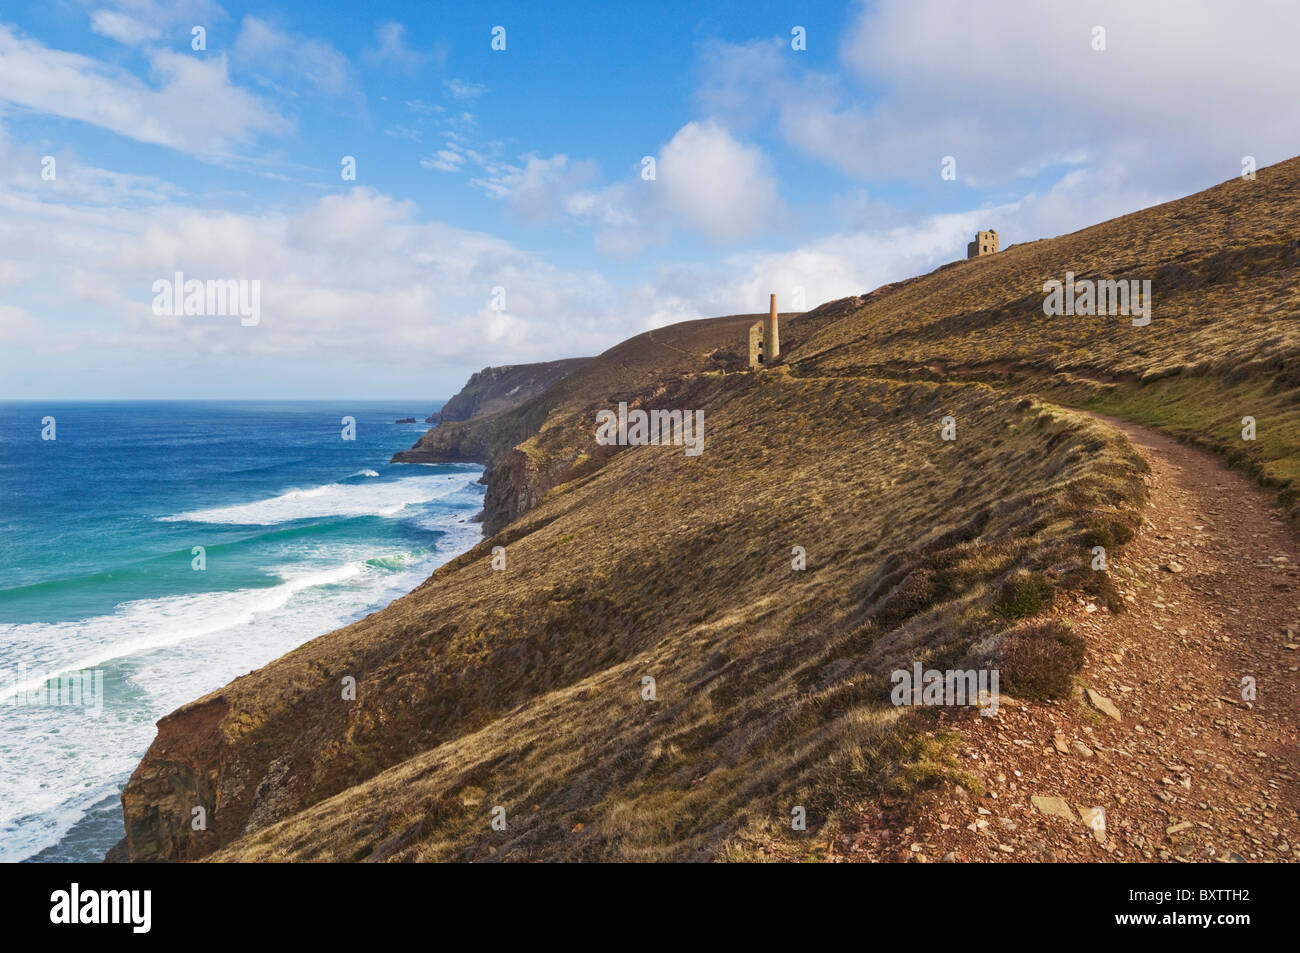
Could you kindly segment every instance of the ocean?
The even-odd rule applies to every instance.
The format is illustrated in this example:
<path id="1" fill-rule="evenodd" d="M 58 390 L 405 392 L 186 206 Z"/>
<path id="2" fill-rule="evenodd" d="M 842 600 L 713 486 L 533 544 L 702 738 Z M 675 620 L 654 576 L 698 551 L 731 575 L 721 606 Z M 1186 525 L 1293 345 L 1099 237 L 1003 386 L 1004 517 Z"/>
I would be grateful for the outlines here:
<path id="1" fill-rule="evenodd" d="M 390 465 L 392 452 L 410 447 L 428 426 L 393 422 L 412 415 L 420 422 L 439 402 L 366 402 L 0 403 L 0 821 L 0 861 L 98 861 L 124 834 L 119 798 L 122 787 L 154 737 L 159 717 L 314 638 L 383 607 L 480 539 L 481 468 L 473 465 Z M 344 439 L 344 417 L 355 418 L 355 439 Z"/>

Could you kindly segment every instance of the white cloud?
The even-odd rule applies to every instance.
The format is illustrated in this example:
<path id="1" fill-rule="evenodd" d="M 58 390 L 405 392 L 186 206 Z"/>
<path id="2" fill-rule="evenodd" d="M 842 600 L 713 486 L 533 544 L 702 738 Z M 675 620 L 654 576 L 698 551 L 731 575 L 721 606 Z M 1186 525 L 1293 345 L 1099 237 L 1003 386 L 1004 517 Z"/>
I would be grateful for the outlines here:
<path id="1" fill-rule="evenodd" d="M 0 315 L 0 337 L 24 344 L 0 359 L 0 368 L 34 393 L 49 394 L 38 354 L 62 354 L 48 359 L 65 381 L 69 361 L 103 362 L 105 354 L 130 354 L 137 366 L 210 368 L 219 357 L 232 367 L 268 367 L 293 380 L 315 380 L 311 369 L 330 366 L 345 384 L 347 369 L 381 368 L 390 379 L 415 379 L 431 361 L 464 368 L 595 353 L 641 330 L 680 320 L 763 309 L 770 290 L 789 309 L 794 287 L 802 287 L 808 307 L 917 274 L 963 256 L 965 243 L 976 227 L 996 226 L 1007 243 L 1105 219 L 1152 199 L 1122 186 L 1123 167 L 1105 166 L 1068 176 L 1045 194 L 982 209 L 869 228 L 847 228 L 781 251 L 731 254 L 718 261 L 660 265 L 647 279 L 617 286 L 596 271 L 555 265 L 500 238 L 421 219 L 416 206 L 364 187 L 321 199 L 295 211 L 245 214 L 189 208 L 159 187 L 130 208 L 93 206 L 76 194 L 57 193 L 29 171 L 0 193 L 0 284 L 10 311 Z M 191 278 L 256 279 L 262 281 L 262 324 L 246 329 L 235 319 L 155 316 L 150 309 L 152 282 L 179 270 Z M 563 216 L 599 221 L 606 208 L 633 208 L 637 181 L 596 189 L 559 190 L 544 200 L 564 199 Z M 597 228 L 609 254 L 620 254 L 665 226 L 662 219 L 641 226 Z M 534 158 L 525 193 L 573 173 L 565 157 Z M 496 286 L 506 288 L 507 310 L 497 312 L 489 304 Z M 0 160 L 19 154 L 0 143 Z"/>
<path id="2" fill-rule="evenodd" d="M 35 272 L 29 263 L 13 261 L 0 261 L 0 291 L 6 291 L 26 282 L 34 277 Z"/>
<path id="3" fill-rule="evenodd" d="M 326 41 L 290 33 L 279 28 L 270 22 L 250 15 L 244 17 L 231 54 L 232 63 L 242 68 L 252 67 L 292 83 L 300 78 L 322 93 L 337 95 L 349 91 L 355 84 L 354 70 L 347 58 Z"/>
<path id="4" fill-rule="evenodd" d="M 784 250 L 756 253 L 734 253 L 713 264 L 691 263 L 662 266 L 651 280 L 628 292 L 628 308 L 644 319 L 646 328 L 687 319 L 766 309 L 769 293 L 777 292 L 779 308 L 791 308 L 795 288 L 802 288 L 808 309 L 831 300 L 872 291 L 884 284 L 926 273 L 943 264 L 965 257 L 966 244 L 976 228 L 995 227 L 1006 245 L 1082 228 L 1157 202 L 1163 198 L 1124 182 L 1125 168 L 1112 162 L 1094 170 L 1076 170 L 1042 195 L 1032 193 L 1012 201 L 963 212 L 928 215 L 908 221 L 879 209 L 871 210 L 878 223 L 871 228 L 845 228 Z"/>
<path id="5" fill-rule="evenodd" d="M 90 23 L 92 31 L 126 45 L 141 46 L 160 40 L 168 33 L 176 33 L 188 43 L 192 26 L 201 25 L 209 27 L 215 22 L 225 19 L 225 11 L 213 0 L 80 0 L 83 6 L 90 7 Z"/>
<path id="6" fill-rule="evenodd" d="M 882 231 L 834 233 L 790 249 L 774 252 L 736 254 L 710 265 L 685 264 L 661 268 L 652 281 L 640 287 L 635 295 L 647 320 L 662 323 L 699 317 L 767 310 L 768 293 L 776 292 L 780 309 L 793 308 L 794 288 L 802 289 L 808 309 L 829 300 L 863 293 L 886 283 L 926 271 L 956 257 L 957 247 L 963 252 L 970 233 L 991 213 L 987 211 L 931 216 L 920 221 Z"/>
<path id="7" fill-rule="evenodd" d="M 134 18 L 113 10 L 97 10 L 91 14 L 91 27 L 94 32 L 127 45 L 139 45 L 159 39 L 163 33 L 154 23 L 142 22 Z"/>
<path id="8" fill-rule="evenodd" d="M 594 193 L 581 192 L 599 176 L 599 168 L 591 161 L 570 162 L 569 157 L 561 154 L 546 158 L 531 154 L 524 157 L 522 166 L 512 167 L 506 173 L 496 177 L 492 185 L 503 196 L 507 198 L 512 209 L 524 219 L 539 222 L 553 221 L 566 215 L 580 218 L 594 203 Z"/>
<path id="9" fill-rule="evenodd" d="M 444 89 L 451 98 L 460 102 L 471 102 L 477 99 L 487 91 L 487 86 L 454 78 L 442 81 Z"/>
<path id="10" fill-rule="evenodd" d="M 489 197 L 506 201 L 519 218 L 534 222 L 568 222 L 593 227 L 595 249 L 609 258 L 633 258 L 649 246 L 665 243 L 675 228 L 698 232 L 717 242 L 755 239 L 773 226 L 783 206 L 765 156 L 758 147 L 740 142 L 716 121 L 691 122 L 680 128 L 657 156 L 655 180 L 642 179 L 640 164 L 609 184 L 602 183 L 600 170 L 593 160 L 574 160 L 562 153 L 546 157 L 531 152 L 514 162 L 503 160 L 499 142 L 471 148 L 471 135 L 449 133 L 444 149 L 419 160 L 423 168 L 452 173 L 473 170 L 469 183 Z"/>
<path id="11" fill-rule="evenodd" d="M 419 159 L 419 164 L 425 168 L 449 172 L 456 172 L 462 169 L 466 160 L 466 155 L 453 144 L 449 143 L 448 148 L 440 150 L 433 155 Z"/>
<path id="12" fill-rule="evenodd" d="M 21 308 L 11 305 L 0 305 L 0 341 L 10 346 L 30 343 L 39 340 L 45 330 L 42 324 Z M 0 279 L 3 279 L 3 269 L 0 267 Z"/>
<path id="13" fill-rule="evenodd" d="M 1191 165 L 1221 164 L 1224 179 L 1239 171 L 1240 155 L 1251 153 L 1270 163 L 1296 152 L 1297 134 L 1275 120 L 1279 110 L 1290 110 L 1291 91 L 1300 86 L 1300 61 L 1292 53 L 1293 39 L 1300 30 L 1300 7 L 1288 2 L 1262 2 L 1247 13 L 1209 0 L 1095 0 L 1089 3 L 1042 4 L 1008 1 L 955 7 L 932 0 L 904 3 L 891 0 L 864 13 L 842 50 L 845 64 L 869 81 L 883 80 L 892 90 L 885 105 L 872 115 L 891 140 L 941 143 L 944 129 L 967 115 L 978 121 L 960 129 L 975 172 L 986 175 L 1078 150 L 1096 157 L 1101 141 L 1111 157 L 1119 150 L 1155 165 L 1172 152 L 1204 157 Z M 1093 27 L 1105 28 L 1106 50 L 1092 49 Z"/>
<path id="14" fill-rule="evenodd" d="M 124 70 L 78 54 L 51 49 L 0 24 L 0 100 L 38 112 L 89 123 L 133 139 L 197 154 L 218 154 L 251 141 L 261 134 L 283 132 L 291 125 L 266 102 L 229 82 L 224 56 L 199 57 L 158 50 L 148 56 L 155 85 L 151 87 Z"/>
<path id="15" fill-rule="evenodd" d="M 443 145 L 419 161 L 427 169 L 458 174 L 529 222 L 587 227 L 600 254 L 627 259 L 684 231 L 731 245 L 720 259 L 664 263 L 617 286 L 594 270 L 563 267 L 500 238 L 423 219 L 414 205 L 362 187 L 294 209 L 245 214 L 200 210 L 166 182 L 79 165 L 77 155 L 59 153 L 60 180 L 40 183 L 38 154 L 0 144 L 0 278 L 6 308 L 0 333 L 92 356 L 114 348 L 201 362 L 214 352 L 308 369 L 323 361 L 416 369 L 433 358 L 468 367 L 596 352 L 636 331 L 671 321 L 764 308 L 769 290 L 788 308 L 793 288 L 802 287 L 808 307 L 917 274 L 959 257 L 976 227 L 997 227 L 1005 244 L 1070 231 L 1207 185 L 1206 169 L 1231 177 L 1247 152 L 1265 163 L 1297 150 L 1285 98 L 1300 76 L 1282 41 L 1257 35 L 1286 26 L 1290 8 L 1266 5 L 1258 17 L 1224 25 L 1203 6 L 1153 7 L 991 4 L 974 13 L 921 0 L 907 7 L 884 0 L 860 11 L 840 53 L 849 73 L 807 72 L 784 40 L 707 50 L 699 119 L 681 126 L 657 154 L 657 180 L 642 180 L 638 163 L 604 177 L 594 162 L 565 153 L 517 155 L 481 134 L 465 106 L 482 90 L 461 80 L 445 80 L 443 106 L 412 98 L 391 136 L 428 134 Z M 197 153 L 248 141 L 288 125 L 257 98 L 231 85 L 221 55 L 144 54 L 154 69 L 149 82 L 83 56 L 51 50 L 0 26 L 0 100 Z M 263 280 L 263 324 L 250 330 L 226 319 L 157 318 L 149 309 L 151 282 L 178 269 L 192 276 Z M 868 181 L 808 213 L 784 207 L 766 152 L 768 130 L 806 154 Z M 317 89 L 346 89 L 347 60 L 299 61 L 301 37 L 248 16 L 230 62 L 307 77 Z M 962 184 L 1010 184 L 980 209 L 922 216 L 882 201 L 884 179 L 911 178 L 939 188 L 938 159 L 954 153 Z M 372 59 L 413 71 L 432 58 L 411 49 L 398 23 L 381 26 Z M 1051 186 L 1017 184 L 1056 163 L 1071 167 Z M 1098 54 L 1087 46 L 1094 18 L 1107 24 L 1109 50 Z M 506 287 L 508 311 L 494 311 L 488 303 L 494 286 Z M 820 215 L 815 233 L 790 220 L 799 214 Z M 100 26 L 132 37 L 121 21 L 99 17 Z M 784 250 L 769 249 L 779 224 Z"/>
<path id="16" fill-rule="evenodd" d="M 398 21 L 387 21 L 377 28 L 375 34 L 375 42 L 364 51 L 363 58 L 368 62 L 392 67 L 402 72 L 410 74 L 416 73 L 427 63 L 431 61 L 439 64 L 445 60 L 445 52 L 437 50 L 430 52 L 417 51 L 406 42 L 405 27 Z"/>
<path id="17" fill-rule="evenodd" d="M 447 172 L 461 172 L 472 167 L 479 173 L 468 181 L 488 197 L 505 201 L 519 218 L 536 224 L 566 222 L 598 227 L 594 237 L 597 250 L 611 258 L 632 258 L 651 243 L 662 242 L 667 236 L 662 223 L 652 221 L 659 213 L 649 207 L 644 198 L 637 199 L 626 182 L 599 185 L 600 169 L 592 160 L 572 160 L 564 153 L 545 158 L 534 153 L 520 157 L 518 165 L 500 159 L 499 144 L 491 144 L 487 153 L 469 148 L 453 136 L 444 149 L 419 160 L 423 168 Z"/>
<path id="18" fill-rule="evenodd" d="M 590 189 L 578 189 L 570 192 L 563 197 L 563 207 L 566 214 L 574 220 L 612 228 L 623 228 L 641 224 L 635 212 L 628 184 L 620 182 L 606 187 Z"/>
<path id="19" fill-rule="evenodd" d="M 1248 153 L 1265 165 L 1300 152 L 1300 131 L 1276 118 L 1293 112 L 1292 91 L 1300 86 L 1300 61 L 1290 49 L 1300 28 L 1300 6 L 1281 0 L 1259 4 L 1246 13 L 1210 0 L 1099 0 L 1053 3 L 1001 0 L 960 6 L 939 0 L 884 0 L 858 9 L 839 54 L 849 76 L 800 69 L 802 62 L 776 41 L 707 49 L 699 102 L 736 130 L 775 120 L 782 138 L 802 151 L 859 178 L 937 182 L 940 157 L 955 155 L 959 180 L 975 185 L 1010 182 L 1049 167 L 1119 159 L 1130 167 L 1132 181 L 1182 192 L 1233 176 Z M 1106 51 L 1092 49 L 1093 26 L 1106 28 Z"/>
<path id="20" fill-rule="evenodd" d="M 418 143 L 422 141 L 423 134 L 417 129 L 398 124 L 388 127 L 384 130 L 384 134 L 394 138 L 407 140 Z"/>
<path id="21" fill-rule="evenodd" d="M 759 148 L 740 143 L 721 125 L 712 121 L 686 123 L 661 151 L 657 165 L 657 179 L 665 207 L 715 240 L 720 241 L 753 236 L 771 224 L 780 206 L 775 181 Z"/>
<path id="22" fill-rule="evenodd" d="M 571 348 L 586 351 L 610 345 L 634 330 L 609 284 L 595 271 L 557 268 L 543 258 L 491 236 L 420 219 L 415 206 L 363 187 L 327 197 L 292 213 L 243 214 L 207 211 L 170 203 L 132 209 L 111 209 L 53 202 L 36 186 L 0 193 L 0 279 L 14 308 L 52 319 L 43 334 L 49 347 L 70 347 L 85 360 L 117 348 L 158 355 L 158 360 L 201 360 L 210 352 L 273 359 L 301 369 L 323 359 L 416 368 L 434 358 L 461 366 L 548 359 Z M 236 319 L 157 316 L 152 313 L 152 283 L 177 271 L 198 279 L 255 279 L 261 282 L 261 324 L 245 328 Z M 5 314 L 9 337 L 37 331 L 17 311 Z M 490 307 L 494 287 L 506 287 L 507 309 L 503 314 Z"/>

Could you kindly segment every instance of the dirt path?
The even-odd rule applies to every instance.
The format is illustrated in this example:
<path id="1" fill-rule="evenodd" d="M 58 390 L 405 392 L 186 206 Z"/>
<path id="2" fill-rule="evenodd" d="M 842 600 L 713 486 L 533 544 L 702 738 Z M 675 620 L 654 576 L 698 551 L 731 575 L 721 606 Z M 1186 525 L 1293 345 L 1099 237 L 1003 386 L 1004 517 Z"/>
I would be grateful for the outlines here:
<path id="1" fill-rule="evenodd" d="M 1129 608 L 1117 615 L 1084 599 L 1059 610 L 1085 638 L 1089 647 L 1080 683 L 1101 697 L 1094 703 L 1085 689 L 1073 700 L 1025 705 L 1006 699 L 996 717 L 980 717 L 967 709 L 942 716 L 962 733 L 961 768 L 982 777 L 987 791 L 979 799 L 952 785 L 927 795 L 909 815 L 867 814 L 830 848 L 842 860 L 1300 861 L 1300 543 L 1283 521 L 1272 497 L 1210 455 L 1130 423 L 1101 418 L 1126 433 L 1151 466 L 1151 495 L 1140 534 L 1110 560 L 1110 570 Z M 1253 701 L 1245 685 L 1247 676 L 1255 680 Z M 1119 720 L 1100 711 L 1112 702 Z"/>
<path id="2" fill-rule="evenodd" d="M 688 350 L 664 341 L 656 340 L 654 336 L 654 330 L 650 330 L 647 334 L 649 342 L 654 343 L 684 354 L 688 354 L 694 356 L 694 352 Z"/>

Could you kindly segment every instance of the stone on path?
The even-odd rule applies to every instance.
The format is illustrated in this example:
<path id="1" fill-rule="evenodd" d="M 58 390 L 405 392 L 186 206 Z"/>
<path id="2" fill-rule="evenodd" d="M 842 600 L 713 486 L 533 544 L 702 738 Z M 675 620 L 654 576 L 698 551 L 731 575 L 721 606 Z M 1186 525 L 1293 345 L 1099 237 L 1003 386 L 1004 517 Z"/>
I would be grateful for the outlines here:
<path id="1" fill-rule="evenodd" d="M 1077 821 L 1075 813 L 1063 798 L 1052 796 L 1036 796 L 1031 796 L 1032 805 L 1041 813 L 1050 816 L 1057 816 L 1072 821 Z"/>
<path id="2" fill-rule="evenodd" d="M 1122 717 L 1117 707 L 1109 699 L 1089 687 L 1086 691 L 1087 696 L 1091 704 L 1097 709 L 1111 718 L 1117 721 L 1121 721 Z"/>

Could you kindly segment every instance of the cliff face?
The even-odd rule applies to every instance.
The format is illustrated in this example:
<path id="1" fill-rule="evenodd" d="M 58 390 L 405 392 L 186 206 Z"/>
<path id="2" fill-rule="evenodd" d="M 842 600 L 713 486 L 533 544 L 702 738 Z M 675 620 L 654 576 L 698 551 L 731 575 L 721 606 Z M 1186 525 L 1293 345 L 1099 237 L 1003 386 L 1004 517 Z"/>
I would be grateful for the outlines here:
<path id="1" fill-rule="evenodd" d="M 1070 640 L 1049 624 L 1053 601 L 1084 589 L 1105 600 L 1107 574 L 1089 570 L 1093 545 L 1121 546 L 1138 520 L 1144 465 L 1118 432 L 1034 397 L 1031 390 L 1122 402 L 1182 386 L 1176 412 L 1212 405 L 1213 425 L 1240 428 L 1240 399 L 1205 401 L 1252 373 L 1251 405 L 1277 409 L 1268 426 L 1285 435 L 1297 416 L 1295 368 L 1300 162 L 1293 161 L 1169 206 L 951 266 L 871 295 L 832 303 L 782 325 L 783 363 L 758 373 L 738 373 L 740 339 L 754 315 L 690 322 L 640 335 L 611 349 L 517 408 L 436 427 L 408 458 L 471 460 L 489 465 L 488 539 L 379 613 L 319 638 L 168 717 L 124 793 L 130 858 L 248 860 L 709 859 L 780 837 L 794 803 L 807 807 L 810 832 L 912 775 L 943 770 L 931 761 L 911 769 L 927 723 L 887 702 L 893 668 L 999 665 L 1010 682 L 1018 657 L 1049 655 Z M 1152 325 L 1135 329 L 1123 318 L 1044 317 L 1042 283 L 1083 268 L 1100 277 L 1160 276 Z M 680 446 L 596 446 L 595 412 L 618 407 L 703 410 L 704 454 L 687 457 Z M 1287 459 L 1278 441 L 1249 450 L 1270 466 Z M 209 804 L 207 834 L 190 833 L 191 808 Z M 495 808 L 505 809 L 506 831 L 489 826 Z M 355 700 L 339 692 L 346 676 L 357 679 Z M 506 548 L 506 568 L 493 568 L 494 546 Z M 956 440 L 939 436 L 951 417 Z"/>
<path id="2" fill-rule="evenodd" d="M 511 366 L 487 367 L 473 374 L 464 387 L 443 406 L 440 411 L 426 419 L 427 423 L 444 423 L 467 420 L 476 416 L 494 414 L 517 407 L 545 391 L 564 377 L 588 363 L 592 358 L 573 358 L 561 360 Z"/>
<path id="3" fill-rule="evenodd" d="M 619 400 L 636 400 L 688 375 L 709 371 L 738 370 L 742 365 L 737 342 L 753 316 L 733 316 L 692 322 L 636 336 L 593 359 L 582 359 L 580 366 L 534 398 L 510 409 L 443 424 L 424 434 L 412 449 L 394 454 L 393 462 L 473 462 L 485 467 L 483 481 L 488 486 L 482 518 L 486 535 L 496 532 L 542 499 L 551 489 L 585 471 L 611 452 L 595 444 L 592 421 L 597 410 L 616 407 Z"/>
<path id="4" fill-rule="evenodd" d="M 220 770 L 224 762 L 221 726 L 229 710 L 219 693 L 179 710 L 158 721 L 158 735 L 150 749 L 151 761 L 136 771 L 122 799 L 127 823 L 125 841 L 129 858 L 152 857 L 182 860 L 201 856 L 241 832 L 226 825 L 226 812 L 215 816 Z"/>

